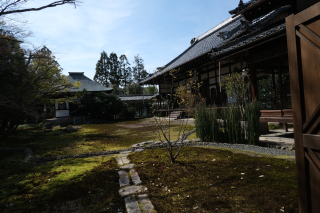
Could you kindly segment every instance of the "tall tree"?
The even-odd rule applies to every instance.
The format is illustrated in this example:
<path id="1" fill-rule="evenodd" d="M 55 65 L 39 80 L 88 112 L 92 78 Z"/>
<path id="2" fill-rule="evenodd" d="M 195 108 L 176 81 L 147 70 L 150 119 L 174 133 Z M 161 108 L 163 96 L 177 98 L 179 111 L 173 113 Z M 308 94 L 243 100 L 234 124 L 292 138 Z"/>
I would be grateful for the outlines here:
<path id="1" fill-rule="evenodd" d="M 144 70 L 144 61 L 140 56 L 139 58 L 139 54 L 135 56 L 134 57 L 134 62 L 135 66 L 133 68 L 133 75 L 135 80 L 138 81 L 140 79 L 145 78 L 148 74 L 146 70 Z"/>
<path id="2" fill-rule="evenodd" d="M 109 70 L 110 68 L 109 75 L 109 80 L 112 85 L 120 85 L 121 83 L 121 77 L 122 79 L 121 71 L 119 65 L 120 64 L 116 53 L 112 52 L 109 56 Z"/>
<path id="3" fill-rule="evenodd" d="M 94 77 L 94 81 L 103 85 L 106 87 L 108 87 L 110 86 L 109 79 L 109 73 L 110 65 L 109 58 L 106 52 L 104 50 L 101 54 L 100 58 L 97 63 L 96 66 L 96 72 Z"/>
<path id="4" fill-rule="evenodd" d="M 0 137 L 6 137 L 13 132 L 16 127 L 27 117 L 40 117 L 43 110 L 43 104 L 53 104 L 52 98 L 66 95 L 67 88 L 73 88 L 81 85 L 69 83 L 68 78 L 60 73 L 62 69 L 49 49 L 45 46 L 38 50 L 30 51 L 22 50 L 16 41 L 15 45 L 11 46 L 11 54 L 6 53 L 8 57 L 4 58 L 0 58 L 0 119 L 1 123 L 0 130 Z"/>
<path id="5" fill-rule="evenodd" d="M 120 70 L 122 77 L 121 81 L 122 79 L 121 85 L 125 87 L 127 86 L 127 84 L 131 82 L 132 74 L 132 70 L 130 66 L 129 66 L 130 64 L 127 58 L 124 54 L 119 57 L 120 61 L 119 60 L 120 66 Z"/>

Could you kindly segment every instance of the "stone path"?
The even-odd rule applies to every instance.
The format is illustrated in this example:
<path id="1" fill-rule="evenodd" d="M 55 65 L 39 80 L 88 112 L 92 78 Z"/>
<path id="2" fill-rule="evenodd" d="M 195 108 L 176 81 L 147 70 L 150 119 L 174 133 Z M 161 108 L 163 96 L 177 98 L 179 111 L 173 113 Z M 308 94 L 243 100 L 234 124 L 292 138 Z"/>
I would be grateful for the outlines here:
<path id="1" fill-rule="evenodd" d="M 142 182 L 138 174 L 134 168 L 134 164 L 130 164 L 130 160 L 126 158 L 130 151 L 122 152 L 116 157 L 116 159 L 121 170 L 118 171 L 119 175 L 119 182 L 120 186 L 119 195 L 124 198 L 127 211 L 127 213 L 156 213 L 154 207 L 148 197 L 146 193 L 148 189 L 144 186 L 139 184 L 143 183 Z M 132 183 L 132 185 L 129 184 Z"/>

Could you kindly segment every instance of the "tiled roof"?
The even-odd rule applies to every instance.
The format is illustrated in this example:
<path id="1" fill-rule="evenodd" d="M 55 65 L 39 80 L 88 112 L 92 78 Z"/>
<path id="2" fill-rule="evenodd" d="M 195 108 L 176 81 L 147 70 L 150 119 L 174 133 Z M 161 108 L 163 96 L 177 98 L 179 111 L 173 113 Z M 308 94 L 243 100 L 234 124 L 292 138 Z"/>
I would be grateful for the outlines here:
<path id="1" fill-rule="evenodd" d="M 75 92 L 83 90 L 85 88 L 87 91 L 92 92 L 112 92 L 113 89 L 112 88 L 108 88 L 92 80 L 86 76 L 85 77 L 84 72 L 69 72 L 69 76 L 66 77 L 68 77 L 70 82 L 74 83 L 77 81 L 81 82 L 81 84 L 80 88 L 76 89 L 69 89 L 68 92 Z"/>
<path id="2" fill-rule="evenodd" d="M 233 18 L 229 18 L 220 24 L 214 27 L 205 33 L 191 40 L 193 43 L 183 52 L 174 59 L 164 66 L 162 70 L 157 72 L 150 76 L 142 80 L 141 83 L 147 82 L 153 78 L 169 71 L 176 68 L 185 63 L 192 60 L 197 57 L 210 52 L 214 48 L 222 49 L 221 48 L 227 40 L 238 35 L 245 30 L 240 26 L 246 21 L 240 16 Z M 254 29 L 260 33 L 262 28 L 266 26 L 275 16 L 287 9 L 288 8 L 280 8 L 252 21 L 252 24 L 249 24 L 250 29 Z M 224 32 L 228 36 L 226 40 L 222 39 L 220 35 Z M 235 41 L 239 42 L 239 40 L 237 39 L 229 43 L 234 44 Z M 248 34 L 253 36 L 256 34 Z"/>
<path id="3" fill-rule="evenodd" d="M 286 24 L 284 23 L 265 31 L 258 30 L 236 39 L 233 41 L 227 44 L 220 47 L 219 47 L 218 51 L 216 52 L 211 53 L 211 56 L 215 56 L 232 50 L 253 42 L 264 38 L 270 35 L 286 29 Z M 222 50 L 219 51 L 219 48 L 220 49 Z"/>
<path id="4" fill-rule="evenodd" d="M 239 6 L 234 9 L 228 12 L 231 14 L 235 14 L 243 10 L 256 3 L 262 0 L 251 0 L 247 2 L 242 4 L 243 5 L 237 5 Z"/>
<path id="5" fill-rule="evenodd" d="M 146 101 L 150 101 L 155 97 L 159 95 L 157 94 L 151 95 L 147 95 L 139 94 L 137 95 L 120 95 L 118 96 L 121 101 L 141 101 L 145 100 Z"/>

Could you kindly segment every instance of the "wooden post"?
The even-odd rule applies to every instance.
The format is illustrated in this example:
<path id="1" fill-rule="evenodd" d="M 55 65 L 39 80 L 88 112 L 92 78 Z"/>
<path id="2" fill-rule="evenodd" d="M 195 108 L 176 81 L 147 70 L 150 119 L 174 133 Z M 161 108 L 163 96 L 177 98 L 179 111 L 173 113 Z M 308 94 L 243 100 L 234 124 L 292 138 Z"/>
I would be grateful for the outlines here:
<path id="1" fill-rule="evenodd" d="M 272 69 L 272 76 L 273 90 L 273 95 L 274 109 L 276 110 L 277 109 L 276 104 L 276 91 L 275 78 L 274 69 Z"/>
<path id="2" fill-rule="evenodd" d="M 217 71 L 216 62 L 214 65 L 215 76 L 216 88 L 217 95 L 216 100 L 216 105 L 220 104 L 220 94 L 217 89 L 218 89 L 218 85 L 219 86 L 217 82 L 218 82 L 217 77 Z"/>

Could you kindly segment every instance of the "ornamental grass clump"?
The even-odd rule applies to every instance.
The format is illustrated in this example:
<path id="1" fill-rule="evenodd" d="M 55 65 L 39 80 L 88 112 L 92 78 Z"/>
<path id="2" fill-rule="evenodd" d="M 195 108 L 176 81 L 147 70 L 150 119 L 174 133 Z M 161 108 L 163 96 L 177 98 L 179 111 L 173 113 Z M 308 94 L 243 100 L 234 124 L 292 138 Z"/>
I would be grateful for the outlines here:
<path id="1" fill-rule="evenodd" d="M 242 117 L 242 113 L 240 107 L 236 105 L 231 105 L 228 107 L 224 108 L 223 112 L 222 113 L 223 124 L 225 132 L 224 137 L 224 142 L 233 143 L 245 143 L 245 134 L 246 128 L 245 130 L 245 125 L 241 125 L 244 123 Z"/>
<path id="2" fill-rule="evenodd" d="M 205 105 L 204 104 L 202 105 L 198 105 L 197 109 L 196 107 L 195 118 L 196 134 L 201 140 L 205 142 L 214 141 L 215 132 L 213 131 L 214 129 L 216 117 L 215 118 L 214 110 L 207 109 Z"/>
<path id="3" fill-rule="evenodd" d="M 207 109 L 205 105 L 200 105 L 196 107 L 195 117 L 196 135 L 204 142 L 221 142 L 225 143 L 248 144 L 257 145 L 259 140 L 259 124 L 260 110 L 258 102 L 254 101 L 253 103 L 246 103 L 245 108 L 244 115 L 241 110 L 241 109 L 238 105 L 234 104 L 228 106 L 222 107 L 222 112 L 219 114 L 216 106 Z"/>
<path id="4" fill-rule="evenodd" d="M 247 104 L 245 110 L 246 114 L 247 126 L 247 142 L 248 144 L 257 145 L 259 141 L 259 137 L 260 133 L 259 134 L 260 116 L 260 108 L 259 104 L 256 100 L 251 104 Z"/>

